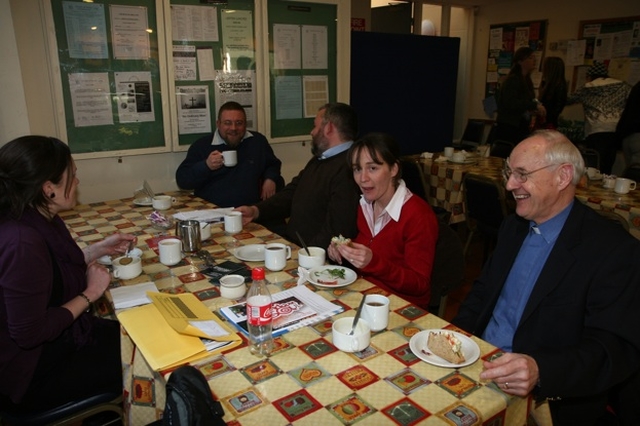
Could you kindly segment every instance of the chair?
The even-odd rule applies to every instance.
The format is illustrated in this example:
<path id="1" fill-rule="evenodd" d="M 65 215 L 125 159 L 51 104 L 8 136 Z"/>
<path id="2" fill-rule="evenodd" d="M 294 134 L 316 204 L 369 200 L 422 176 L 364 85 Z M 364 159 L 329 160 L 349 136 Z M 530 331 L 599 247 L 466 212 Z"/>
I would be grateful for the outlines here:
<path id="1" fill-rule="evenodd" d="M 628 166 L 625 169 L 622 174 L 622 177 L 631 179 L 637 182 L 640 182 L 640 163 L 633 163 Z"/>
<path id="2" fill-rule="evenodd" d="M 448 295 L 451 291 L 462 285 L 464 276 L 465 262 L 463 245 L 458 235 L 446 222 L 439 220 L 439 235 L 436 244 L 436 249 L 431 277 L 431 298 L 429 304 L 429 311 L 444 319 Z"/>
<path id="3" fill-rule="evenodd" d="M 123 411 L 122 406 L 122 395 L 119 393 L 101 393 L 82 400 L 70 402 L 60 406 L 41 412 L 32 412 L 24 414 L 14 414 L 6 412 L 0 412 L 1 424 L 28 426 L 81 424 L 83 421 L 100 413 L 109 412 L 113 412 L 117 414 L 120 422 L 122 422 Z M 101 425 L 115 424 L 116 419 L 111 418 L 104 421 Z"/>
<path id="4" fill-rule="evenodd" d="M 598 151 L 594 149 L 590 148 L 586 148 L 583 146 L 579 146 L 579 149 L 582 155 L 583 159 L 585 163 L 585 167 L 593 167 L 600 170 L 600 155 Z"/>
<path id="5" fill-rule="evenodd" d="M 483 235 L 485 240 L 484 249 L 483 264 L 487 260 L 489 253 L 490 245 L 496 241 L 499 228 L 504 219 L 508 214 L 509 210 L 507 206 L 505 189 L 501 182 L 478 174 L 469 173 L 464 176 L 463 183 L 467 225 L 470 231 L 464 249 L 465 257 L 472 238 L 477 231 Z"/>
<path id="6" fill-rule="evenodd" d="M 508 158 L 515 145 L 509 141 L 499 140 L 494 140 L 491 145 L 490 151 L 490 155 L 496 157 L 504 158 Z"/>
<path id="7" fill-rule="evenodd" d="M 428 202 L 428 197 L 429 187 L 421 164 L 417 158 L 409 156 L 403 156 L 400 160 L 402 171 L 402 179 L 404 180 L 407 187 L 410 191 Z"/>
<path id="8" fill-rule="evenodd" d="M 596 210 L 599 214 L 605 218 L 610 220 L 616 224 L 620 226 L 628 233 L 630 229 L 630 226 L 628 222 L 624 217 L 619 214 L 612 211 L 604 210 Z"/>

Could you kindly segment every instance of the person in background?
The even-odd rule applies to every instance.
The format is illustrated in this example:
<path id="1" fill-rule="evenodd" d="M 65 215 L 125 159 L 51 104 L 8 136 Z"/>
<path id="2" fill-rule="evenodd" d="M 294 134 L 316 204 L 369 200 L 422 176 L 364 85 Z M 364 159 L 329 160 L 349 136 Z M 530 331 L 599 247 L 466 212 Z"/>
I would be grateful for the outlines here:
<path id="1" fill-rule="evenodd" d="M 626 104 L 616 128 L 616 133 L 618 137 L 622 142 L 622 147 L 625 159 L 626 166 L 636 163 L 640 164 L 640 81 L 634 85 L 629 94 Z"/>
<path id="2" fill-rule="evenodd" d="M 544 61 L 543 66 L 542 81 L 539 90 L 539 100 L 546 110 L 546 116 L 536 115 L 536 128 L 540 129 L 544 128 L 551 129 L 558 129 L 558 119 L 567 101 L 567 84 L 565 76 L 565 65 L 563 60 L 558 57 L 547 57 Z"/>
<path id="3" fill-rule="evenodd" d="M 275 229 L 267 225 L 271 230 L 300 245 L 296 232 L 300 234 L 308 246 L 326 247 L 333 236 L 342 235 L 349 238 L 356 234 L 356 222 L 358 203 L 358 189 L 352 178 L 350 166 L 347 161 L 347 152 L 357 134 L 357 117 L 353 108 L 343 103 L 329 103 L 319 109 L 314 120 L 314 127 L 311 131 L 313 157 L 295 178 L 273 197 L 251 206 L 243 206 L 236 208 L 243 213 L 243 224 L 258 220 L 264 224 L 289 218 L 287 224 L 281 229 Z"/>
<path id="4" fill-rule="evenodd" d="M 220 106 L 215 132 L 199 139 L 190 146 L 186 157 L 176 171 L 176 180 L 179 187 L 185 189 L 195 189 L 194 194 L 221 207 L 233 207 L 246 204 L 252 204 L 272 196 L 285 185 L 281 173 L 281 162 L 275 155 L 266 138 L 260 133 L 247 131 L 246 113 L 239 103 L 231 101 Z M 230 167 L 224 165 L 223 151 L 237 150 L 237 165 Z"/>
<path id="5" fill-rule="evenodd" d="M 496 139 L 511 142 L 515 145 L 531 133 L 529 129 L 532 114 L 546 115 L 545 107 L 536 99 L 533 83 L 530 76 L 536 67 L 536 59 L 535 52 L 530 47 L 521 47 L 514 53 L 513 65 L 505 80 L 500 87 L 497 96 Z"/>
<path id="6" fill-rule="evenodd" d="M 640 242 L 618 225 L 603 217 L 575 198 L 576 186 L 585 172 L 584 162 L 578 148 L 558 131 L 540 130 L 516 146 L 507 161 L 503 172 L 507 190 L 511 192 L 516 202 L 516 215 L 511 215 L 503 222 L 493 256 L 486 264 L 452 323 L 502 349 L 505 353 L 495 360 L 483 362 L 481 379 L 494 381 L 506 394 L 525 396 L 532 392 L 537 399 L 547 399 L 554 425 L 595 425 L 607 409 L 608 392 L 616 385 L 625 382 L 640 367 L 640 335 L 636 327 L 640 322 L 640 285 Z"/>
<path id="7" fill-rule="evenodd" d="M 133 235 L 115 234 L 82 250 L 76 244 L 58 213 L 71 209 L 76 205 L 78 180 L 75 165 L 67 145 L 55 138 L 40 136 L 23 136 L 0 147 L 0 409 L 13 413 L 41 411 L 101 392 L 122 393 L 122 379 L 120 349 L 120 328 L 118 322 L 98 318 L 89 313 L 92 302 L 100 298 L 110 282 L 110 275 L 107 269 L 95 261 L 102 256 L 124 253 L 131 242 L 136 240 Z"/>
<path id="8" fill-rule="evenodd" d="M 350 244 L 329 244 L 328 255 L 334 261 L 341 264 L 344 259 L 357 268 L 364 278 L 422 308 L 427 308 L 430 300 L 430 282 L 438 233 L 438 223 L 432 208 L 421 198 L 411 193 L 401 178 L 400 147 L 390 135 L 372 132 L 356 142 L 349 150 L 347 155 L 353 171 L 353 178 L 360 188 L 362 194 L 358 211 L 358 234 Z"/>
<path id="9" fill-rule="evenodd" d="M 604 63 L 594 61 L 587 71 L 587 83 L 568 98 L 567 104 L 582 103 L 586 120 L 584 146 L 598 151 L 600 158 L 600 170 L 606 174 L 611 174 L 617 151 L 620 147 L 620 141 L 616 135 L 615 131 L 631 88 L 627 83 L 608 77 L 607 69 Z"/>

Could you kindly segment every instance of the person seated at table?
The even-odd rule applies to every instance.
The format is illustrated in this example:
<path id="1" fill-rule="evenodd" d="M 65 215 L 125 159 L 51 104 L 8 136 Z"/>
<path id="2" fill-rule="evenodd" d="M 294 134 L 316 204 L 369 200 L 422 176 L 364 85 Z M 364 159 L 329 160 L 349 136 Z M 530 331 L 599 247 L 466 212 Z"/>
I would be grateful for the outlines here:
<path id="1" fill-rule="evenodd" d="M 353 171 L 353 178 L 362 191 L 357 217 L 358 233 L 350 244 L 329 244 L 328 255 L 334 261 L 341 264 L 344 259 L 357 268 L 364 278 L 422 308 L 427 308 L 430 298 L 430 279 L 433 266 L 438 230 L 437 218 L 431 207 L 421 198 L 411 193 L 401 178 L 400 151 L 398 144 L 389 134 L 371 133 L 356 142 L 350 149 L 347 155 Z"/>
<path id="2" fill-rule="evenodd" d="M 311 131 L 313 157 L 292 181 L 272 197 L 252 206 L 241 206 L 236 209 L 242 212 L 244 224 L 257 220 L 268 228 L 296 244 L 301 245 L 296 233 L 300 234 L 306 244 L 310 246 L 326 247 L 333 236 L 342 235 L 350 238 L 356 234 L 356 214 L 358 206 L 358 189 L 351 176 L 351 171 L 347 159 L 347 151 L 352 144 L 357 132 L 357 118 L 354 108 L 343 103 L 328 103 L 319 109 L 314 120 L 314 127 Z M 273 224 L 288 218 L 288 222 L 279 227 Z"/>
<path id="3" fill-rule="evenodd" d="M 101 297 L 110 282 L 110 274 L 106 268 L 95 261 L 102 256 L 124 253 L 130 243 L 136 240 L 134 235 L 115 234 L 82 250 L 76 244 L 58 213 L 71 209 L 76 205 L 78 180 L 75 165 L 68 146 L 56 138 L 40 136 L 22 136 L 0 147 L 0 410 L 14 413 L 38 412 L 101 392 L 122 392 L 122 378 L 120 352 L 120 328 L 117 321 L 97 318 L 88 312 L 92 303 Z"/>
<path id="4" fill-rule="evenodd" d="M 281 162 L 275 155 L 266 138 L 258 132 L 247 130 L 246 112 L 239 103 L 231 101 L 220 106 L 215 132 L 197 140 L 190 146 L 186 157 L 176 171 L 176 182 L 181 189 L 194 189 L 194 194 L 220 207 L 232 207 L 256 203 L 272 196 L 285 185 L 281 173 Z M 237 150 L 237 165 L 228 167 L 224 165 L 223 151 Z"/>
<path id="5" fill-rule="evenodd" d="M 492 361 L 484 361 L 481 379 L 494 381 L 506 394 L 525 396 L 531 393 L 538 398 L 548 398 L 554 425 L 593 425 L 606 412 L 607 394 L 614 386 L 625 382 L 640 367 L 640 312 L 637 308 L 640 304 L 640 241 L 575 198 L 576 187 L 585 170 L 584 162 L 578 149 L 560 132 L 543 129 L 516 145 L 503 170 L 507 190 L 511 192 L 516 202 L 516 214 L 506 218 L 501 227 L 494 253 L 475 282 L 452 323 L 502 349 L 507 353 Z"/>

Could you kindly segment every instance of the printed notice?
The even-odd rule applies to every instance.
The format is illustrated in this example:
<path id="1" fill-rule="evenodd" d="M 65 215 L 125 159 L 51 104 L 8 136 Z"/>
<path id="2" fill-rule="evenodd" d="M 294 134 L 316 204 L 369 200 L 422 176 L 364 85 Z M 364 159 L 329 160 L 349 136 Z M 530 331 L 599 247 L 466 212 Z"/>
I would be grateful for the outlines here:
<path id="1" fill-rule="evenodd" d="M 64 1 L 63 6 L 64 24 L 65 26 L 70 58 L 85 59 L 104 59 L 108 58 L 108 52 L 107 37 L 105 13 L 103 4 L 91 3 L 81 3 Z"/>
<path id="2" fill-rule="evenodd" d="M 111 27 L 112 34 L 113 54 L 116 59 L 140 59 L 145 60 L 150 57 L 150 45 L 148 28 L 147 8 L 140 6 L 130 6 L 110 5 Z"/>
<path id="3" fill-rule="evenodd" d="M 108 73 L 75 73 L 68 75 L 74 120 L 75 127 L 83 127 L 103 125 L 113 125 L 113 118 L 110 100 L 110 94 Z"/>
<path id="4" fill-rule="evenodd" d="M 118 100 L 118 113 L 120 122 L 146 122 L 155 120 L 153 108 L 151 72 L 116 72 L 114 75 Z"/>
<path id="5" fill-rule="evenodd" d="M 209 91 L 208 86 L 180 86 L 176 88 L 176 92 L 178 107 L 178 120 L 179 134 L 210 133 L 211 127 L 209 97 Z"/>

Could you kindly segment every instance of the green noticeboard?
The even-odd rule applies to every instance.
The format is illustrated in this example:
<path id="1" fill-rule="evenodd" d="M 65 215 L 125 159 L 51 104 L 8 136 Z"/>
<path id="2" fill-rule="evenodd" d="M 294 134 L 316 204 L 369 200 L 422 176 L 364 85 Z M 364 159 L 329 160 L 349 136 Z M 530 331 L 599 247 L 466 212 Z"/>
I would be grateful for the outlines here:
<path id="1" fill-rule="evenodd" d="M 117 5 L 98 1 L 92 2 L 51 0 L 52 13 L 55 27 L 63 99 L 67 141 L 73 153 L 77 154 L 165 147 L 159 59 L 158 34 L 155 0 L 121 0 Z"/>

